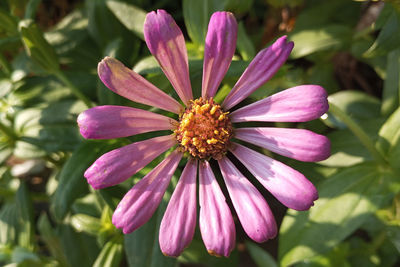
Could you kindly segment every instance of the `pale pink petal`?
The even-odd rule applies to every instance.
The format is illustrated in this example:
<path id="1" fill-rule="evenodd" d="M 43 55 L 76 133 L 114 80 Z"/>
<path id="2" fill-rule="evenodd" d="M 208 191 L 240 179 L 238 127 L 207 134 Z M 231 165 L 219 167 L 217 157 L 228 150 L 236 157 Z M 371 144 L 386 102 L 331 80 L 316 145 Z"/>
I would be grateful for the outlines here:
<path id="1" fill-rule="evenodd" d="M 242 226 L 244 230 L 250 238 L 257 242 L 263 242 L 276 236 L 277 232 L 277 226 L 273 215 L 265 199 L 251 183 L 240 172 L 227 157 L 224 157 L 218 161 L 219 165 L 232 202 Z"/>
<path id="2" fill-rule="evenodd" d="M 77 120 L 81 135 L 85 138 L 90 139 L 110 139 L 130 136 L 142 133 L 163 130 L 169 130 L 175 127 L 177 123 L 175 120 L 165 116 L 148 111 L 140 109 L 122 106 L 106 106 L 99 106 L 86 110 L 79 115 Z"/>
<path id="3" fill-rule="evenodd" d="M 208 30 L 205 42 L 205 46 L 203 67 L 202 90 L 202 97 L 205 98 L 214 97 L 217 90 L 229 67 L 236 48 L 237 32 L 237 23 L 233 14 L 229 12 L 216 12 L 211 16 L 208 28 Z"/>
<path id="4" fill-rule="evenodd" d="M 211 255 L 223 256 L 228 257 L 233 249 L 234 248 L 236 235 L 234 222 L 229 208 L 225 200 L 225 198 L 217 182 L 208 161 L 200 161 L 199 168 L 199 188 L 200 220 L 199 220 L 201 235 L 207 250 Z"/>
<path id="5" fill-rule="evenodd" d="M 114 58 L 106 57 L 98 65 L 98 74 L 103 83 L 112 91 L 122 96 L 135 102 L 155 107 L 176 113 L 180 113 L 183 107 L 174 99 L 156 87 L 141 76 L 125 66 L 120 62 Z"/>
<path id="6" fill-rule="evenodd" d="M 118 228 L 122 229 L 125 234 L 132 232 L 141 226 L 149 220 L 159 205 L 174 173 L 181 159 L 183 154 L 177 150 L 175 150 L 149 173 L 130 189 L 118 205 L 112 217 L 112 223 Z"/>
<path id="7" fill-rule="evenodd" d="M 176 139 L 172 134 L 167 136 L 162 136 L 149 139 L 131 144 L 111 151 L 103 155 L 94 162 L 86 171 L 84 175 L 90 185 L 95 189 L 99 189 L 118 184 L 126 180 L 140 170 L 163 152 L 170 148 L 176 144 Z"/>
<path id="8" fill-rule="evenodd" d="M 326 91 L 321 87 L 317 85 L 301 85 L 283 91 L 241 108 L 231 113 L 230 117 L 233 122 L 258 121 L 273 122 L 302 122 L 312 120 L 318 118 L 326 112 L 329 108 Z"/>
<path id="9" fill-rule="evenodd" d="M 228 110 L 246 98 L 271 78 L 284 63 L 287 59 L 293 47 L 293 42 L 286 43 L 287 36 L 284 36 L 280 38 L 273 44 L 267 48 L 261 50 L 251 62 L 237 82 L 225 99 L 222 105 L 226 111 Z"/>
<path id="10" fill-rule="evenodd" d="M 189 100 L 193 99 L 191 86 L 189 76 L 188 60 L 185 41 L 182 33 L 172 17 L 165 10 L 157 10 L 157 12 L 151 12 L 147 14 L 144 25 L 144 35 L 146 43 L 150 51 L 159 63 L 163 71 L 180 97 L 184 104 L 188 104 Z"/>
<path id="11" fill-rule="evenodd" d="M 167 208 L 160 225 L 159 240 L 160 248 L 164 255 L 177 257 L 181 254 L 185 247 L 189 245 L 193 238 L 196 224 L 196 214 L 197 202 L 196 187 L 197 165 L 197 161 L 191 158 L 186 165 L 170 200 Z"/>
<path id="12" fill-rule="evenodd" d="M 303 161 L 312 162 L 324 160 L 330 156 L 330 143 L 329 139 L 322 135 L 317 134 L 311 131 L 303 129 L 275 128 L 266 127 L 261 128 L 241 128 L 235 129 L 235 138 L 248 142 L 267 149 L 281 155 Z"/>
<path id="13" fill-rule="evenodd" d="M 283 204 L 288 207 L 297 210 L 308 210 L 318 198 L 318 192 L 312 183 L 304 177 L 304 175 L 280 162 L 241 145 L 233 143 L 231 145 L 231 151 L 242 163 L 258 180 L 263 186 Z"/>

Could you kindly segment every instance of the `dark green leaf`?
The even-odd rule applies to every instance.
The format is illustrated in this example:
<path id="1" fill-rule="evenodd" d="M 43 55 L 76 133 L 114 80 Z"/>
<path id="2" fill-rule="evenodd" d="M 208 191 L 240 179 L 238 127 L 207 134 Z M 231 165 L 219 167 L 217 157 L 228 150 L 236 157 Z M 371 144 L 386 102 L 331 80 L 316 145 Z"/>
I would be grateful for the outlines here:
<path id="1" fill-rule="evenodd" d="M 385 196 L 384 186 L 379 186 L 386 183 L 387 174 L 379 170 L 377 166 L 370 164 L 352 166 L 337 173 L 318 186 L 320 199 L 315 202 L 315 206 L 306 212 L 301 212 L 290 210 L 283 220 L 280 231 L 280 240 L 279 255 L 282 266 L 287 266 L 303 260 L 308 259 L 320 253 L 325 253 L 334 247 L 341 241 L 355 231 L 370 216 L 379 208 L 382 203 Z"/>
<path id="2" fill-rule="evenodd" d="M 246 33 L 246 31 L 242 22 L 241 21 L 238 25 L 238 27 L 237 48 L 243 60 L 247 61 L 253 59 L 255 55 L 255 49 L 253 44 Z"/>
<path id="3" fill-rule="evenodd" d="M 40 237 L 44 243 L 45 243 L 47 248 L 50 252 L 53 257 L 56 258 L 60 265 L 61 266 L 69 266 L 68 264 L 62 248 L 60 238 L 56 233 L 52 227 L 46 214 L 42 213 L 44 214 L 41 214 L 38 220 L 37 226 L 40 234 Z"/>
<path id="4" fill-rule="evenodd" d="M 316 52 L 328 50 L 337 50 L 342 48 L 350 42 L 352 32 L 351 28 L 347 26 L 341 25 L 332 24 L 321 27 L 316 27 L 293 33 L 289 35 L 289 39 L 295 43 L 294 47 L 291 54 L 291 57 L 296 58 L 303 57 Z"/>
<path id="5" fill-rule="evenodd" d="M 111 141 L 85 141 L 81 144 L 64 165 L 59 175 L 59 184 L 55 193 L 51 208 L 56 218 L 60 220 L 67 214 L 73 202 L 87 191 L 88 185 L 83 175 L 87 168 L 100 156 L 106 152 L 120 145 L 121 143 L 112 139 Z"/>
<path id="6" fill-rule="evenodd" d="M 370 153 L 355 135 L 348 129 L 340 129 L 329 133 L 326 135 L 331 142 L 331 156 L 327 159 L 318 163 L 326 166 L 339 167 L 345 167 L 350 166 L 364 162 L 374 160 Z M 383 123 L 383 119 L 370 119 L 372 120 L 365 121 L 359 124 L 360 126 L 368 135 L 374 142 L 379 138 L 377 133 Z"/>
<path id="7" fill-rule="evenodd" d="M 133 5 L 127 3 L 116 1 L 106 1 L 107 6 L 111 11 L 125 27 L 131 31 L 144 41 L 143 27 L 146 15 L 145 11 Z"/>
<path id="8" fill-rule="evenodd" d="M 120 264 L 123 254 L 123 237 L 119 235 L 117 236 L 116 236 L 105 244 L 97 258 L 93 266 L 94 267 L 116 267 L 120 266 Z"/>
<path id="9" fill-rule="evenodd" d="M 35 63 L 49 73 L 53 73 L 59 70 L 59 65 L 57 56 L 53 48 L 47 41 L 43 36 L 43 34 L 34 22 L 30 20 L 24 20 L 19 23 L 19 28 L 25 48 L 27 53 Z"/>
<path id="10" fill-rule="evenodd" d="M 125 244 L 125 253 L 127 257 L 128 265 L 132 267 L 136 266 L 151 267 L 156 267 L 161 266 L 165 267 L 176 266 L 176 259 L 167 257 L 162 254 L 159 246 L 158 237 L 158 230 L 164 212 L 166 208 L 166 203 L 164 200 L 151 219 L 144 225 L 132 233 L 124 236 Z"/>
<path id="11" fill-rule="evenodd" d="M 16 200 L 17 210 L 19 225 L 19 237 L 18 235 L 19 242 L 19 246 L 20 246 L 33 252 L 34 244 L 34 231 L 33 210 L 32 203 L 29 194 L 28 189 L 23 181 L 21 182 L 18 190 L 16 194 Z"/>
<path id="12" fill-rule="evenodd" d="M 385 155 L 392 167 L 399 169 L 398 158 L 400 155 L 400 108 L 398 108 L 389 118 L 383 125 L 379 131 L 379 138 L 377 144 L 377 148 Z"/>
<path id="13" fill-rule="evenodd" d="M 214 0 L 206 0 L 202 1 L 192 0 L 183 0 L 183 14 L 187 31 L 192 41 L 197 44 L 204 45 L 207 30 L 210 17 L 216 11 L 220 11 L 224 10 L 226 4 L 226 0 L 220 0 L 222 1 Z"/>
<path id="14" fill-rule="evenodd" d="M 364 53 L 364 57 L 375 57 L 379 55 L 385 54 L 396 48 L 400 45 L 400 24 L 399 15 L 394 8 L 392 11 L 385 24 L 381 30 L 377 38 L 370 48 Z"/>
<path id="15" fill-rule="evenodd" d="M 399 107 L 400 87 L 400 49 L 396 49 L 389 53 L 387 57 L 386 79 L 384 81 L 384 86 L 383 91 L 381 112 L 385 116 L 389 115 Z"/>
<path id="16" fill-rule="evenodd" d="M 278 267 L 278 265 L 275 260 L 268 252 L 264 250 L 260 247 L 253 243 L 247 240 L 246 245 L 248 250 L 254 262 L 256 262 L 257 266 L 260 267 Z"/>

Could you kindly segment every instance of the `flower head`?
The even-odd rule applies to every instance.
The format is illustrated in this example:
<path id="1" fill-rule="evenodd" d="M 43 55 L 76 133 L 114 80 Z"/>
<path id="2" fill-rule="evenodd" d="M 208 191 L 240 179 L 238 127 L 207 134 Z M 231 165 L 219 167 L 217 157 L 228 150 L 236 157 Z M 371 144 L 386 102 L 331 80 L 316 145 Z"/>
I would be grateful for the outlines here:
<path id="1" fill-rule="evenodd" d="M 170 181 L 185 152 L 188 156 L 188 160 L 168 205 L 160 226 L 159 242 L 163 253 L 170 256 L 178 256 L 193 238 L 197 217 L 196 179 L 199 175 L 200 230 L 205 245 L 210 254 L 228 256 L 235 245 L 235 228 L 231 211 L 209 164 L 210 160 L 217 160 L 230 198 L 239 220 L 248 236 L 259 243 L 274 237 L 277 233 L 277 226 L 268 204 L 260 193 L 228 158 L 232 155 L 238 159 L 268 191 L 287 207 L 298 210 L 308 210 L 318 197 L 316 188 L 299 172 L 284 164 L 236 142 L 234 138 L 264 148 L 281 155 L 304 161 L 318 161 L 328 158 L 330 151 L 330 143 L 326 137 L 303 129 L 273 128 L 269 127 L 235 128 L 236 123 L 251 121 L 276 122 L 301 122 L 316 119 L 328 110 L 327 95 L 322 87 L 315 85 L 304 85 L 291 88 L 251 104 L 232 111 L 234 107 L 271 78 L 288 57 L 294 44 L 287 41 L 285 36 L 280 38 L 271 46 L 260 51 L 251 62 L 230 92 L 221 104 L 216 103 L 213 98 L 230 65 L 236 46 L 237 24 L 233 14 L 226 12 L 215 12 L 210 19 L 205 45 L 202 86 L 202 97 L 193 100 L 185 43 L 182 33 L 171 16 L 162 9 L 147 15 L 144 27 L 146 44 L 176 91 L 183 105 L 113 58 L 107 57 L 100 62 L 98 68 L 99 77 L 110 90 L 135 102 L 159 108 L 177 114 L 175 119 L 148 111 L 129 107 L 117 106 L 100 106 L 85 111 L 77 118 L 81 134 L 86 138 L 103 139 L 124 137 L 152 131 L 171 130 L 171 134 L 134 143 L 108 152 L 95 161 L 85 173 L 86 180 L 96 189 L 118 184 L 135 174 L 162 153 L 171 148 L 176 147 L 166 158 L 129 190 L 114 212 L 113 223 L 125 233 L 130 233 L 145 223 L 152 215 L 160 203 Z"/>

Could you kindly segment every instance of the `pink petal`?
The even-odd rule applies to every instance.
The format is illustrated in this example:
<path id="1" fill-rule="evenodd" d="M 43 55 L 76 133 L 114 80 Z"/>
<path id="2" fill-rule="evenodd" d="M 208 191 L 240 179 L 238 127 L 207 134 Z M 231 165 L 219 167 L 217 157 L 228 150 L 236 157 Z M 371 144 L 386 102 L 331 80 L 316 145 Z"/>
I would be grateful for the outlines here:
<path id="1" fill-rule="evenodd" d="M 222 105 L 226 111 L 228 110 L 246 98 L 257 89 L 269 80 L 285 62 L 294 46 L 293 42 L 286 43 L 287 36 L 284 36 L 280 38 L 273 44 L 269 47 L 264 49 L 259 52 L 249 65 L 225 99 Z"/>
<path id="2" fill-rule="evenodd" d="M 330 156 L 330 143 L 329 139 L 322 135 L 316 134 L 311 131 L 303 129 L 273 128 L 266 127 L 264 128 L 239 128 L 235 130 L 235 138 L 248 142 L 267 149 L 281 155 L 303 161 L 314 162 L 324 160 Z"/>
<path id="3" fill-rule="evenodd" d="M 202 97 L 205 98 L 213 97 L 217 91 L 217 90 L 229 67 L 236 48 L 237 32 L 237 23 L 233 14 L 229 12 L 215 12 L 211 17 L 209 22 L 207 36 L 206 35 L 203 68 L 202 91 Z"/>
<path id="4" fill-rule="evenodd" d="M 317 85 L 301 85 L 283 91 L 232 112 L 230 116 L 232 122 L 259 121 L 274 122 L 302 122 L 312 120 L 318 118 L 325 113 L 328 109 L 327 93 L 323 88 Z"/>
<path id="5" fill-rule="evenodd" d="M 263 186 L 283 204 L 288 207 L 297 210 L 307 210 L 312 206 L 314 201 L 318 199 L 318 192 L 311 182 L 304 177 L 301 173 L 280 162 L 266 156 L 248 148 L 238 144 L 232 143 L 230 150 L 258 180 Z"/>
<path id="6" fill-rule="evenodd" d="M 228 257 L 233 249 L 234 248 L 236 235 L 235 231 L 235 227 L 231 213 L 224 196 L 217 182 L 209 164 L 207 161 L 200 161 L 199 174 L 199 191 L 200 213 L 200 219 L 199 221 L 202 238 L 208 252 L 212 255 L 220 256 L 221 255 Z"/>
<path id="7" fill-rule="evenodd" d="M 185 105 L 193 98 L 189 75 L 188 61 L 185 41 L 182 33 L 172 17 L 165 10 L 157 10 L 157 13 L 153 11 L 147 14 L 144 25 L 144 35 L 146 43 L 150 51 L 159 63 L 163 71 Z"/>
<path id="8" fill-rule="evenodd" d="M 263 242 L 276 236 L 277 232 L 277 226 L 273 215 L 267 203 L 264 198 L 252 184 L 240 172 L 227 157 L 224 157 L 218 161 L 219 165 L 232 202 L 244 230 L 250 238 L 257 242 Z"/>
<path id="9" fill-rule="evenodd" d="M 77 120 L 81 135 L 85 138 L 90 139 L 108 139 L 125 137 L 147 132 L 172 129 L 177 122 L 171 118 L 148 111 L 124 106 L 107 106 L 99 106 L 86 110 L 79 115 Z"/>
<path id="10" fill-rule="evenodd" d="M 125 66 L 120 62 L 114 58 L 106 57 L 98 64 L 98 74 L 103 83 L 112 91 L 122 96 L 135 102 L 155 107 L 176 113 L 181 113 L 182 106 L 174 99 L 156 87 L 141 76 Z"/>
<path id="11" fill-rule="evenodd" d="M 197 203 L 196 198 L 196 187 L 197 165 L 197 160 L 190 159 L 186 165 L 170 200 L 166 211 L 161 222 L 159 236 L 159 242 L 161 250 L 165 255 L 177 257 L 181 254 L 185 247 L 189 245 L 193 238 L 196 224 L 196 208 Z"/>
<path id="12" fill-rule="evenodd" d="M 99 158 L 88 168 L 84 174 L 89 184 L 95 189 L 99 189 L 118 184 L 124 181 L 136 173 L 162 153 L 176 144 L 176 138 L 172 135 L 167 136 L 161 136 L 138 142 L 113 150 L 103 155 Z"/>
<path id="13" fill-rule="evenodd" d="M 130 189 L 118 205 L 112 217 L 112 223 L 118 228 L 122 229 L 125 234 L 132 232 L 141 226 L 149 220 L 159 205 L 174 173 L 182 157 L 182 153 L 177 150 L 175 150 L 149 173 Z"/>

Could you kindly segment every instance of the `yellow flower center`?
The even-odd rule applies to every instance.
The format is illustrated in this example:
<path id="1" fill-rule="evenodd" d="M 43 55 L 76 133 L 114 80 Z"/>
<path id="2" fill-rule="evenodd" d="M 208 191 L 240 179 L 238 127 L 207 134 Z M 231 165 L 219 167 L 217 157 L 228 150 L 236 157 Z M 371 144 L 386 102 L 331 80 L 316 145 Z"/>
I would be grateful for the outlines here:
<path id="1" fill-rule="evenodd" d="M 232 136 L 232 126 L 229 117 L 226 115 L 230 112 L 223 112 L 220 105 L 215 103 L 212 98 L 206 99 L 198 98 L 200 99 L 193 100 L 183 113 L 181 113 L 178 127 L 174 132 L 182 150 L 185 152 L 189 152 L 193 157 L 201 159 L 207 159 L 211 157 L 215 159 L 219 159 L 224 155 L 228 148 L 229 140 Z"/>

